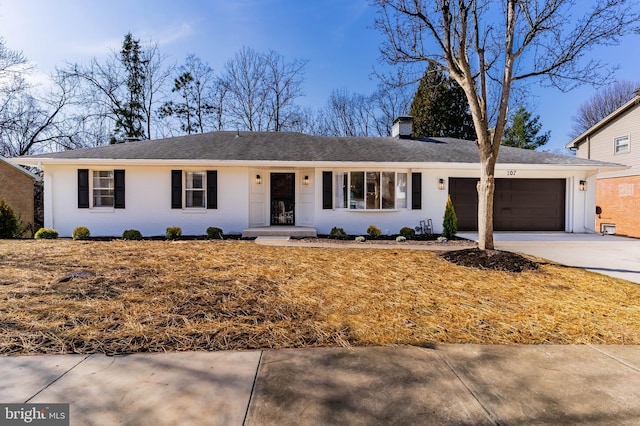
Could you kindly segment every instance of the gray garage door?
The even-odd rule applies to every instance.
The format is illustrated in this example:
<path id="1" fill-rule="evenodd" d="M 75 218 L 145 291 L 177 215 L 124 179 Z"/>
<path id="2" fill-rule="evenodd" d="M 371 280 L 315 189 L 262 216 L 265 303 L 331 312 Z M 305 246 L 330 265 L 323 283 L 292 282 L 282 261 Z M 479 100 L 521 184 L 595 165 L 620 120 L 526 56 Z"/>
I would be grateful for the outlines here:
<path id="1" fill-rule="evenodd" d="M 496 179 L 496 187 L 494 199 L 494 230 L 499 231 L 565 231 L 565 179 Z M 476 184 L 479 179 L 471 178 L 449 178 L 449 192 L 455 208 L 458 221 L 458 230 L 463 231 L 477 230 L 477 197 Z"/>

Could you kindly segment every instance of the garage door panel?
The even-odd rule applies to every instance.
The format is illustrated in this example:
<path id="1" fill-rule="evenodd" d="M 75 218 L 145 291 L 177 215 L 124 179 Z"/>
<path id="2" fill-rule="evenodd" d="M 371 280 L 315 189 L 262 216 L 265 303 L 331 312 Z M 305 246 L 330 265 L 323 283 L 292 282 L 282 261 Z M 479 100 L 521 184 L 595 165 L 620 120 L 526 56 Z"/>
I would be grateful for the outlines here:
<path id="1" fill-rule="evenodd" d="M 494 229 L 498 231 L 564 231 L 565 204 L 565 179 L 496 179 L 496 188 L 494 196 Z M 469 178 L 450 178 L 450 193 L 458 218 L 458 229 L 462 231 L 467 230 L 477 230 L 477 199 L 476 184 L 479 179 Z"/>

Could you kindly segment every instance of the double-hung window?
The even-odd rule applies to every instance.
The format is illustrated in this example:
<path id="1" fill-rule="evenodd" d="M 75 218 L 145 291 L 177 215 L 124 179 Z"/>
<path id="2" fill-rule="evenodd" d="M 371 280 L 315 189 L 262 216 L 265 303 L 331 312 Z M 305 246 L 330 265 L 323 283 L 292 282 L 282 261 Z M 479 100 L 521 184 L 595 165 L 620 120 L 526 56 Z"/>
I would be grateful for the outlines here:
<path id="1" fill-rule="evenodd" d="M 186 180 L 185 189 L 185 206 L 188 208 L 206 208 L 206 172 L 186 172 L 185 175 Z"/>
<path id="2" fill-rule="evenodd" d="M 93 207 L 114 207 L 114 174 L 113 170 L 103 170 L 101 171 L 93 171 L 93 187 L 92 191 L 93 195 Z"/>
<path id="3" fill-rule="evenodd" d="M 339 172 L 335 174 L 335 208 L 346 208 L 354 210 L 383 210 L 403 208 L 407 208 L 407 173 L 383 171 L 353 171 L 349 172 Z"/>
<path id="4" fill-rule="evenodd" d="M 618 137 L 614 139 L 614 153 L 617 154 L 626 153 L 630 151 L 630 147 L 629 136 L 624 136 L 622 137 Z"/>

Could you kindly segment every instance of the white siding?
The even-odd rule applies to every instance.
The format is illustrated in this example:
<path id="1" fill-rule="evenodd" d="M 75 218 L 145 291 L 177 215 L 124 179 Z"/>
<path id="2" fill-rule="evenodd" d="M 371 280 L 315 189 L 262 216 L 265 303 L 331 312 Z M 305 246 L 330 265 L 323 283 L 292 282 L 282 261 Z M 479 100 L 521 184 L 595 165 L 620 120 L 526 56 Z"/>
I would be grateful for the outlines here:
<path id="1" fill-rule="evenodd" d="M 438 189 L 439 178 L 448 183 L 449 177 L 479 177 L 478 169 L 452 164 L 447 167 L 413 169 L 383 168 L 375 164 L 350 168 L 327 167 L 278 169 L 245 167 L 179 166 L 135 166 L 111 164 L 96 164 L 91 166 L 45 165 L 45 226 L 57 229 L 61 236 L 69 237 L 76 226 L 87 226 L 93 236 L 120 236 L 125 229 L 137 229 L 145 236 L 164 235 L 167 226 L 181 226 L 184 235 L 204 235 L 207 226 L 221 227 L 225 233 L 239 233 L 251 226 L 269 226 L 269 178 L 271 172 L 296 172 L 296 226 L 315 226 L 320 234 L 328 234 L 333 226 L 343 227 L 348 234 L 365 234 L 368 225 L 376 225 L 386 234 L 396 234 L 403 226 L 416 227 L 421 220 L 432 219 L 435 233 L 442 232 L 442 221 L 449 188 Z M 392 210 L 378 210 L 322 209 L 322 172 L 330 170 L 334 172 L 343 171 L 383 171 L 408 173 L 408 207 Z M 496 178 L 566 178 L 566 232 L 587 232 L 595 229 L 595 171 L 543 170 L 538 167 L 516 166 L 506 168 L 500 165 L 496 171 Z M 95 170 L 125 169 L 126 183 L 126 209 L 77 209 L 77 171 L 80 167 Z M 218 208 L 206 210 L 171 209 L 171 169 L 198 171 L 218 170 Z M 422 172 L 422 210 L 411 210 L 411 172 Z M 578 191 L 578 182 L 584 179 L 588 181 L 587 191 Z M 256 173 L 262 176 L 262 185 L 255 184 Z M 303 185 L 304 176 L 309 176 L 309 185 Z"/>
<path id="2" fill-rule="evenodd" d="M 208 226 L 218 226 L 228 233 L 239 233 L 248 226 L 248 173 L 246 167 L 227 168 L 197 167 L 159 167 L 99 165 L 83 166 L 50 166 L 45 167 L 45 226 L 57 229 L 61 236 L 69 237 L 76 226 L 88 226 L 92 236 L 121 236 L 125 229 L 137 229 L 145 236 L 164 235 L 166 228 L 170 226 L 181 226 L 184 235 L 204 235 Z M 125 169 L 125 193 L 126 209 L 77 209 L 77 171 L 80 167 L 92 170 L 108 170 L 116 168 Z M 206 170 L 218 170 L 218 209 L 201 210 L 185 209 L 171 209 L 171 169 L 199 171 Z"/>
<path id="3" fill-rule="evenodd" d="M 640 175 L 640 105 L 636 105 L 628 111 L 620 116 L 602 129 L 590 136 L 588 140 L 581 144 L 576 153 L 577 157 L 626 165 L 631 167 L 630 169 L 599 174 L 598 178 L 618 177 L 636 175 Z M 625 153 L 615 154 L 614 149 L 614 139 L 623 136 L 629 136 L 630 148 L 629 152 Z"/>

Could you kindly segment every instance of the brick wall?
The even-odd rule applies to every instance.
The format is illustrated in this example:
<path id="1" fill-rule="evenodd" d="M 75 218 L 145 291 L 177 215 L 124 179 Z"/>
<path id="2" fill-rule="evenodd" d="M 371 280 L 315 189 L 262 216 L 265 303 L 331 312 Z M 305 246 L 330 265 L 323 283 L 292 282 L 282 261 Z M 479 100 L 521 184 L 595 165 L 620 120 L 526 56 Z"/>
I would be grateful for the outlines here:
<path id="1" fill-rule="evenodd" d="M 625 235 L 640 238 L 640 175 L 623 177 L 600 179 L 597 180 L 596 198 L 596 205 L 601 208 L 601 213 L 597 217 L 597 230 L 600 230 L 600 223 L 610 223 L 616 225 L 616 233 L 620 235 Z"/>
<path id="2" fill-rule="evenodd" d="M 0 199 L 4 199 L 11 207 L 15 211 L 19 214 L 23 227 L 29 226 L 30 230 L 22 236 L 28 237 L 32 237 L 31 228 L 34 222 L 34 179 L 12 166 L 0 160 Z"/>

